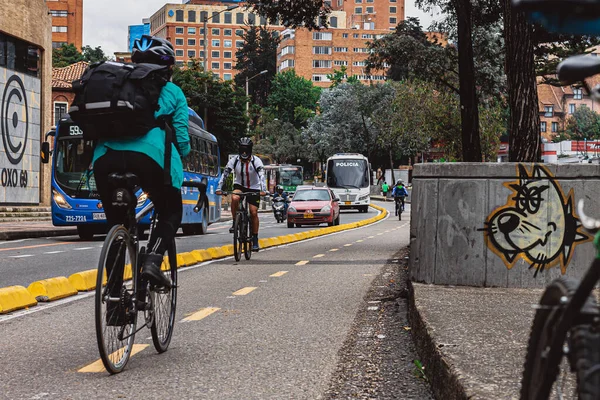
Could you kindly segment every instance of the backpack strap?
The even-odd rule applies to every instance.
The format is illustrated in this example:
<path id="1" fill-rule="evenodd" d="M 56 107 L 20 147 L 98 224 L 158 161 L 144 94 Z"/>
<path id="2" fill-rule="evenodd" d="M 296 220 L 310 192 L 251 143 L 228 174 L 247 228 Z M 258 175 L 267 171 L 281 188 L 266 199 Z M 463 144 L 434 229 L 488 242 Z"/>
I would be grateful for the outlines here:
<path id="1" fill-rule="evenodd" d="M 171 165 L 172 145 L 176 139 L 174 135 L 174 131 L 171 124 L 171 116 L 162 116 L 157 119 L 157 125 L 163 128 L 165 132 L 165 148 L 164 171 L 164 175 L 163 180 L 165 186 L 172 186 Z"/>

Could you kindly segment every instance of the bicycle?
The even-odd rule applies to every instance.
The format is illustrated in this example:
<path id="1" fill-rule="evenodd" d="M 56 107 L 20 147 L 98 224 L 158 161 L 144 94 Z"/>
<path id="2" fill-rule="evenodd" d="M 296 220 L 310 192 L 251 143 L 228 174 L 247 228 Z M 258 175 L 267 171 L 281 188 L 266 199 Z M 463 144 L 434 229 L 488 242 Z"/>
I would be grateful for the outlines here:
<path id="1" fill-rule="evenodd" d="M 126 212 L 125 219 L 122 224 L 113 226 L 108 233 L 103 245 L 98 265 L 95 298 L 95 321 L 97 342 L 103 365 L 110 374 L 120 373 L 127 363 L 132 351 L 136 333 L 145 327 L 150 327 L 154 347 L 160 354 L 167 350 L 173 334 L 177 297 L 177 261 L 175 239 L 168 244 L 167 251 L 168 263 L 163 263 L 162 269 L 170 278 L 171 288 L 157 288 L 141 277 L 141 255 L 145 250 L 140 248 L 137 226 L 141 218 L 153 211 L 154 206 L 151 202 L 136 214 L 135 209 L 136 198 L 134 192 L 138 179 L 133 173 L 112 173 L 109 177 L 109 182 L 113 188 L 113 204 Z M 194 211 L 199 212 L 202 207 L 207 186 L 201 182 L 184 182 L 184 186 L 199 188 L 200 195 Z M 144 325 L 137 328 L 137 312 L 144 312 Z M 161 217 L 154 211 L 150 230 L 155 228 L 157 219 Z"/>
<path id="2" fill-rule="evenodd" d="M 240 199 L 234 221 L 233 241 L 234 255 L 235 260 L 239 262 L 241 259 L 241 254 L 243 253 L 246 260 L 250 260 L 252 253 L 252 221 L 248 212 L 247 197 L 253 195 L 255 196 L 259 194 L 255 192 L 235 192 L 231 193 L 240 196 Z M 227 195 L 226 191 L 221 193 L 223 196 Z"/>
<path id="3" fill-rule="evenodd" d="M 399 217 L 397 218 L 401 221 L 402 220 L 401 215 L 405 208 L 404 205 L 404 196 L 396 196 L 395 198 L 394 196 L 395 204 L 395 215 Z"/>

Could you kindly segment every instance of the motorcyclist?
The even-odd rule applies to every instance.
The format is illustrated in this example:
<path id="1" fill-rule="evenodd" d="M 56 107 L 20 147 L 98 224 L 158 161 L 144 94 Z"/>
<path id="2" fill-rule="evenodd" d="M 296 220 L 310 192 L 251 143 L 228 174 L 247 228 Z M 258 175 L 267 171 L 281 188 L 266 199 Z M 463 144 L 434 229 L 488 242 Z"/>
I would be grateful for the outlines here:
<path id="1" fill-rule="evenodd" d="M 282 197 L 285 203 L 284 204 L 284 214 L 287 215 L 288 203 L 288 195 L 286 191 L 285 193 L 283 186 L 281 185 L 277 185 L 275 191 L 272 196 L 272 200 L 276 199 L 274 198 Z"/>
<path id="2" fill-rule="evenodd" d="M 405 199 L 408 195 L 408 193 L 403 181 L 400 179 L 398 179 L 392 191 L 392 196 L 396 202 L 401 202 L 402 211 L 404 211 L 405 203 Z M 398 207 L 396 207 L 395 215 L 397 216 L 398 214 Z"/>

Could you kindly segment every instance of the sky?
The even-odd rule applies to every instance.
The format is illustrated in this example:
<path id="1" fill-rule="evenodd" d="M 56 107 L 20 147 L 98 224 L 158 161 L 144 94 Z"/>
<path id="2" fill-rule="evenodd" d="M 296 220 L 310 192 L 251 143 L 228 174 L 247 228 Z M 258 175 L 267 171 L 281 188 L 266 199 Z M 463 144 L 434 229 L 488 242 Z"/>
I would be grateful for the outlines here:
<path id="1" fill-rule="evenodd" d="M 83 45 L 89 45 L 93 47 L 101 46 L 106 55 L 112 56 L 114 52 L 127 51 L 127 26 L 141 24 L 143 18 L 148 18 L 167 3 L 181 3 L 181 0 L 86 0 L 84 2 Z M 419 17 L 422 26 L 426 29 L 434 18 L 415 7 L 414 0 L 405 0 L 405 11 L 406 17 L 412 16 Z"/>

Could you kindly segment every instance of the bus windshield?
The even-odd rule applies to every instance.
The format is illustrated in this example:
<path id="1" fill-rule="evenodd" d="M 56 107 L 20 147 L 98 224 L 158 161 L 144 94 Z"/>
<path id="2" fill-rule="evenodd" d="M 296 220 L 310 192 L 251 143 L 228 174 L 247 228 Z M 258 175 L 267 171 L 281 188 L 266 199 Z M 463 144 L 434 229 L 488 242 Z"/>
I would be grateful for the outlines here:
<path id="1" fill-rule="evenodd" d="M 327 167 L 327 184 L 329 187 L 342 188 L 363 188 L 369 186 L 369 169 L 365 160 L 355 159 L 334 159 L 329 161 Z"/>
<path id="2" fill-rule="evenodd" d="M 95 181 L 92 174 L 88 180 L 87 170 L 92 160 L 93 154 L 93 141 L 85 141 L 81 138 L 68 138 L 60 138 L 57 142 L 54 176 L 56 181 L 60 186 L 68 195 L 76 197 L 89 197 L 89 191 L 96 191 Z"/>
<path id="3" fill-rule="evenodd" d="M 302 185 L 303 183 L 302 167 L 281 167 L 280 174 L 281 184 L 287 186 L 293 186 Z"/>

